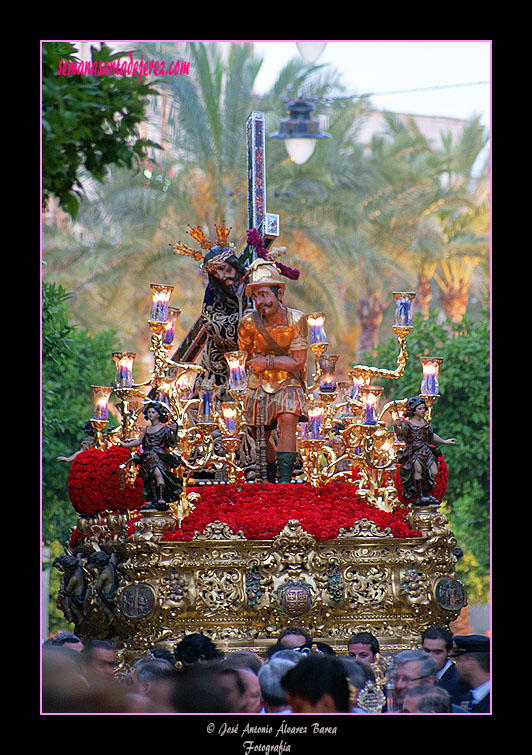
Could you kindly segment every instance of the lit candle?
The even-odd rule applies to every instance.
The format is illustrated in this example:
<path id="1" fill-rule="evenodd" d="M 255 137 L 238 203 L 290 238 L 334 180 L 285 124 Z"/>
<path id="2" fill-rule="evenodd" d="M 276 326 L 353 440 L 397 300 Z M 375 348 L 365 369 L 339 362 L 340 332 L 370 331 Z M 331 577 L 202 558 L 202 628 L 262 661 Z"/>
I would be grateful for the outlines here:
<path id="1" fill-rule="evenodd" d="M 362 384 L 362 379 L 354 374 L 351 373 L 352 379 L 353 384 L 348 394 L 352 400 L 360 401 L 361 397 L 360 388 Z"/>
<path id="2" fill-rule="evenodd" d="M 422 364 L 423 372 L 420 389 L 420 393 L 424 395 L 439 395 L 439 382 L 438 378 L 439 372 L 439 366 L 443 360 L 442 358 L 420 357 L 420 360 Z"/>
<path id="3" fill-rule="evenodd" d="M 176 308 L 168 307 L 168 318 L 165 329 L 164 334 L 163 340 L 163 344 L 172 344 L 174 339 L 175 331 L 175 326 L 176 320 L 179 314 L 181 314 L 181 310 Z"/>
<path id="4" fill-rule="evenodd" d="M 320 377 L 319 390 L 326 393 L 331 393 L 335 391 L 337 387 L 335 372 L 336 363 L 339 357 L 336 355 L 331 355 L 318 358 L 319 363 L 322 373 Z"/>
<path id="5" fill-rule="evenodd" d="M 191 380 L 191 373 L 187 371 L 187 372 L 181 374 L 176 380 L 176 387 L 179 398 L 184 400 L 188 399 L 192 397 L 193 389 L 193 380 Z"/>
<path id="6" fill-rule="evenodd" d="M 247 375 L 245 367 L 247 357 L 247 353 L 242 351 L 236 351 L 223 354 L 226 360 L 229 368 L 229 390 L 241 390 L 247 388 Z"/>
<path id="7" fill-rule="evenodd" d="M 317 406 L 315 407 L 310 407 L 308 413 L 308 418 L 306 432 L 306 438 L 316 440 L 322 438 L 321 432 L 324 410 L 322 406 Z"/>
<path id="8" fill-rule="evenodd" d="M 94 404 L 93 407 L 93 414 L 92 419 L 99 420 L 108 420 L 108 403 L 110 395 L 114 388 L 103 386 L 91 386 L 93 393 Z"/>
<path id="9" fill-rule="evenodd" d="M 117 352 L 112 354 L 114 360 L 116 365 L 115 381 L 117 387 L 132 387 L 133 383 L 133 362 L 136 356 L 136 353 L 126 352 Z"/>
<path id="10" fill-rule="evenodd" d="M 159 322 L 167 322 L 169 311 L 169 299 L 174 287 L 157 284 L 151 284 L 152 296 L 152 305 L 150 313 L 150 321 Z"/>
<path id="11" fill-rule="evenodd" d="M 236 431 L 236 407 L 233 402 L 222 402 L 221 408 L 228 434 L 233 435 Z"/>
<path id="12" fill-rule="evenodd" d="M 374 425 L 378 424 L 377 404 L 378 398 L 383 389 L 382 387 L 374 386 L 361 386 L 362 402 L 362 424 L 367 425 Z"/>
<path id="13" fill-rule="evenodd" d="M 399 326 L 411 326 L 412 322 L 411 309 L 411 304 L 416 294 L 412 292 L 394 292 L 393 295 L 396 301 L 396 304 L 394 316 L 394 325 Z"/>
<path id="14" fill-rule="evenodd" d="M 306 317 L 310 332 L 310 345 L 319 344 L 323 344 L 327 343 L 327 337 L 324 328 L 325 314 L 321 313 L 314 313 L 306 316 Z"/>

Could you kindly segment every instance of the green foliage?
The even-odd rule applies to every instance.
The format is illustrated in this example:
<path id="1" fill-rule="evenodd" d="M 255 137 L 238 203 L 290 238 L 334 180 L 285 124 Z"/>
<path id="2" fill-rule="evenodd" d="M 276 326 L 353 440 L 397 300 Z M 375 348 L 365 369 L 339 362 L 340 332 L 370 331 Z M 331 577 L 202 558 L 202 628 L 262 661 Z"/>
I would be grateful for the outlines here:
<path id="1" fill-rule="evenodd" d="M 68 320 L 68 302 L 70 295 L 59 285 L 44 283 L 42 309 L 42 496 L 43 538 L 46 543 L 58 538 L 62 543 L 68 539 L 70 528 L 75 524 L 76 514 L 69 500 L 67 485 L 69 464 L 57 461 L 57 455 L 69 456 L 78 449 L 85 436 L 81 428 L 89 418 L 92 410 L 92 398 L 91 385 L 112 385 L 114 378 L 114 365 L 111 354 L 116 348 L 114 330 L 93 334 L 80 330 Z"/>
<path id="2" fill-rule="evenodd" d="M 458 445 L 440 447 L 450 470 L 446 496 L 446 512 L 459 545 L 469 557 L 463 561 L 470 566 L 460 574 L 462 561 L 457 562 L 459 574 L 482 602 L 487 602 L 487 582 L 490 560 L 489 542 L 490 522 L 490 335 L 489 312 L 484 312 L 478 322 L 467 315 L 458 323 L 447 320 L 441 323 L 433 313 L 424 321 L 419 314 L 414 320 L 414 327 L 407 339 L 409 358 L 403 377 L 393 381 L 384 381 L 386 396 L 385 400 L 402 399 L 419 394 L 422 371 L 418 356 L 431 356 L 444 358 L 440 370 L 440 398 L 433 408 L 432 423 L 436 433 L 442 438 L 455 437 Z M 374 355 L 364 355 L 365 363 L 393 369 L 397 352 L 397 343 L 395 338 L 376 350 Z"/>
<path id="3" fill-rule="evenodd" d="M 136 166 L 137 161 L 146 158 L 146 148 L 158 146 L 147 140 L 139 138 L 139 126 L 144 120 L 148 98 L 153 92 L 153 84 L 143 82 L 140 76 L 114 75 L 82 75 L 68 72 L 68 66 L 77 64 L 75 45 L 64 42 L 45 42 L 42 46 L 42 187 L 44 208 L 52 194 L 58 198 L 62 207 L 72 218 L 76 217 L 83 192 L 80 180 L 80 171 L 85 170 L 98 181 L 103 181 L 108 166 L 115 165 L 131 168 Z M 121 57 L 103 44 L 100 51 L 92 48 L 92 60 L 99 72 Z"/>

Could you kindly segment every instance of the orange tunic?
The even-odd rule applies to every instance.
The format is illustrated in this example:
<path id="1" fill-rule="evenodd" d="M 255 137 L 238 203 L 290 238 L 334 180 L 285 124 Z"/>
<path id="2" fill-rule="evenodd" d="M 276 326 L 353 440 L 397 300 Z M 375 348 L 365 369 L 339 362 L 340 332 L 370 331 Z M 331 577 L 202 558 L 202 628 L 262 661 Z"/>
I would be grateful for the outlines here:
<path id="1" fill-rule="evenodd" d="M 288 325 L 265 326 L 270 335 L 288 354 L 307 349 L 307 321 L 302 311 L 286 308 Z M 304 369 L 301 373 L 301 379 L 296 375 L 285 370 L 274 369 L 266 370 L 259 374 L 250 371 L 248 379 L 248 387 L 253 390 L 261 386 L 266 393 L 277 393 L 282 386 L 301 386 L 306 379 Z M 249 358 L 260 355 L 265 356 L 276 353 L 256 327 L 252 312 L 241 319 L 239 326 L 238 338 L 240 350 L 247 352 Z"/>
<path id="2" fill-rule="evenodd" d="M 274 423 L 277 415 L 281 413 L 293 413 L 299 416 L 300 420 L 306 420 L 305 369 L 297 374 L 282 369 L 272 369 L 257 373 L 250 371 L 248 378 L 248 394 L 246 402 L 247 420 L 252 425 L 262 424 L 269 426 Z M 287 325 L 265 326 L 270 335 L 288 354 L 307 349 L 307 323 L 304 312 L 286 307 Z M 252 312 L 241 319 L 239 326 L 239 349 L 246 352 L 249 358 L 260 355 L 265 356 L 276 353 L 274 349 L 257 329 Z"/>

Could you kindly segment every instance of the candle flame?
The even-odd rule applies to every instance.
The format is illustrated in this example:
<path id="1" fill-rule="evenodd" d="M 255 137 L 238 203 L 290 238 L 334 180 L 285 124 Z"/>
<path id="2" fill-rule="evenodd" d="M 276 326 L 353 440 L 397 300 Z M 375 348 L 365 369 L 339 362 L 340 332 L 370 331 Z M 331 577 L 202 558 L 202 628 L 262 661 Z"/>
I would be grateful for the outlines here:
<path id="1" fill-rule="evenodd" d="M 315 317 L 309 316 L 307 318 L 308 323 L 311 328 L 314 327 L 319 327 L 323 326 L 325 320 L 325 316 L 319 316 Z"/>
<path id="2" fill-rule="evenodd" d="M 168 291 L 161 291 L 159 292 L 154 292 L 153 297 L 153 302 L 154 304 L 159 303 L 165 303 L 169 301 L 170 296 L 170 292 Z"/>

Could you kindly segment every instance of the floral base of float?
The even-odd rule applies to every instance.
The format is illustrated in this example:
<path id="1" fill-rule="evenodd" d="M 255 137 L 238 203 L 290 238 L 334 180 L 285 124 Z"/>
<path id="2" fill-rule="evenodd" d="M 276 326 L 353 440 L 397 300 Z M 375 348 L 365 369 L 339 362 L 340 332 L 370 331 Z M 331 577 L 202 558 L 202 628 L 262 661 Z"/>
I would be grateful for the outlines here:
<path id="1" fill-rule="evenodd" d="M 384 654 L 419 645 L 421 631 L 432 624 L 447 624 L 456 619 L 466 600 L 464 586 L 455 576 L 456 541 L 445 517 L 433 506 L 414 506 L 401 502 L 391 513 L 368 504 L 357 496 L 355 469 L 353 482 L 331 482 L 317 489 L 305 483 L 280 484 L 206 485 L 188 489 L 198 495 L 194 509 L 179 524 L 172 512 L 142 511 L 142 484 L 128 487 L 121 476 L 128 452 L 115 446 L 105 451 L 86 450 L 73 461 L 69 478 L 71 500 L 80 517 L 62 556 L 53 563 L 63 574 L 58 604 L 81 638 L 108 638 L 116 644 L 123 667 L 155 645 L 171 647 L 187 633 L 204 632 L 226 651 L 247 648 L 263 653 L 284 627 L 304 625 L 314 636 L 344 654 L 350 634 L 368 630 L 378 637 Z M 433 494 L 443 497 L 448 472 L 442 456 Z"/>

